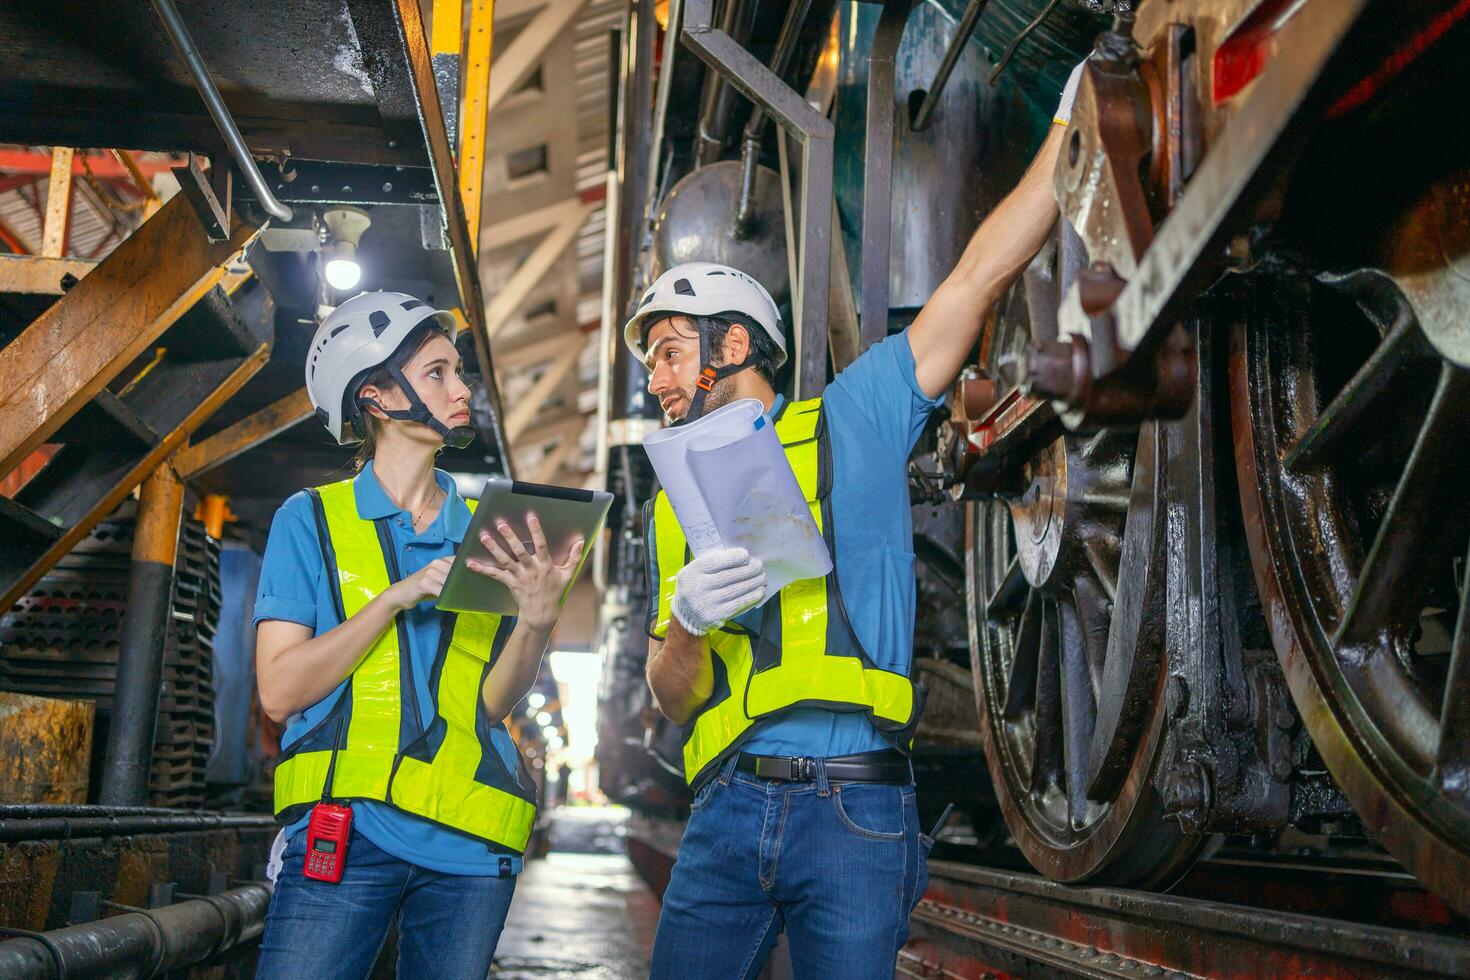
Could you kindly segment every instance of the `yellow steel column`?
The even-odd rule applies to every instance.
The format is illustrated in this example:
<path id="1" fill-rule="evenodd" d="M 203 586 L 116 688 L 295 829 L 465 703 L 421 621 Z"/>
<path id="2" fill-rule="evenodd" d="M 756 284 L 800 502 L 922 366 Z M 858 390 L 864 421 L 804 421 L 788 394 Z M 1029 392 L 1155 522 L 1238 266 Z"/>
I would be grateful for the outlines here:
<path id="1" fill-rule="evenodd" d="M 487 117 L 487 105 L 493 45 L 493 22 L 494 0 L 470 0 L 470 23 L 466 39 L 463 73 L 463 96 L 460 128 L 459 187 L 473 248 L 478 253 Z"/>

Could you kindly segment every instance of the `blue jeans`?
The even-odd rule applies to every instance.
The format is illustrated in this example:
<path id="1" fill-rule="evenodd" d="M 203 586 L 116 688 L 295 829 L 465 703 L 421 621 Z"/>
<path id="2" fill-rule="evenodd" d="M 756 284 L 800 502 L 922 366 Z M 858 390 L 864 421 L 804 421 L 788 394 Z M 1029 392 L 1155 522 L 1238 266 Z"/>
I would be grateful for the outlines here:
<path id="1" fill-rule="evenodd" d="M 303 877 L 306 833 L 302 832 L 289 841 L 267 915 L 256 978 L 288 980 L 366 977 L 374 966 L 395 913 L 399 913 L 398 977 L 485 980 L 515 889 L 515 877 L 457 876 L 426 870 L 389 855 L 355 831 L 348 846 L 345 874 L 337 885 Z"/>
<path id="2" fill-rule="evenodd" d="M 785 783 L 734 772 L 732 761 L 697 794 L 663 904 L 652 955 L 652 979 L 755 978 L 785 928 L 796 978 L 892 979 L 898 951 L 907 940 L 909 917 L 927 883 L 926 860 L 932 842 L 919 831 L 913 786 L 828 782 L 822 769 L 815 783 Z"/>

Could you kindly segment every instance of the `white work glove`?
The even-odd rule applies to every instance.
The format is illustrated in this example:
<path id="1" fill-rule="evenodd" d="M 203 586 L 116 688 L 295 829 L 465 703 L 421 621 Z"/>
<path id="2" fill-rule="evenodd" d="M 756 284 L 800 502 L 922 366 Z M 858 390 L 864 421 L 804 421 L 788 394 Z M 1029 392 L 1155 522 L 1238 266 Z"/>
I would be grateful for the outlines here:
<path id="1" fill-rule="evenodd" d="M 1075 66 L 1063 88 L 1053 122 L 1062 125 L 1069 125 L 1083 68 L 1086 62 L 1085 58 Z"/>
<path id="2" fill-rule="evenodd" d="M 692 635 L 703 636 L 761 601 L 765 596 L 766 580 L 763 563 L 740 547 L 710 552 L 692 560 L 677 573 L 675 593 L 671 603 L 671 612 Z"/>
<path id="3" fill-rule="evenodd" d="M 284 829 L 279 831 L 272 843 L 266 869 L 266 877 L 273 885 L 276 881 L 283 867 L 283 856 L 287 843 Z"/>

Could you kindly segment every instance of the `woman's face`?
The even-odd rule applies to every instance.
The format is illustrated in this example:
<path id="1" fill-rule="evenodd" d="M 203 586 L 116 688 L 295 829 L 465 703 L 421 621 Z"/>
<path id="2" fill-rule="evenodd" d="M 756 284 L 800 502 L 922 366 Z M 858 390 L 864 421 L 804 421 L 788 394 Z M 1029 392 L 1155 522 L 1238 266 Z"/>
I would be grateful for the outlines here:
<path id="1" fill-rule="evenodd" d="M 426 406 L 441 423 L 450 428 L 469 424 L 470 419 L 469 404 L 470 390 L 461 377 L 462 361 L 454 344 L 441 334 L 433 334 L 404 367 L 404 374 Z M 362 392 L 388 410 L 404 410 L 410 407 L 408 398 L 395 385 L 380 389 L 368 385 Z M 416 440 L 442 441 L 436 432 L 423 425 L 401 425 L 390 427 Z"/>

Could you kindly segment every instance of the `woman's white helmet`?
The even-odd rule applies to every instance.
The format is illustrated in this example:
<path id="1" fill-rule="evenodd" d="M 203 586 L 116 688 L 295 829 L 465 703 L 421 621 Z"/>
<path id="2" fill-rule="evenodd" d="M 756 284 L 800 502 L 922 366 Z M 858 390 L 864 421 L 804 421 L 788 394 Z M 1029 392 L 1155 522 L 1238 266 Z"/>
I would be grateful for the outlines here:
<path id="1" fill-rule="evenodd" d="M 625 326 L 624 335 L 627 346 L 640 361 L 645 359 L 644 336 L 647 326 L 661 318 L 673 315 L 702 316 L 729 316 L 761 328 L 776 347 L 775 365 L 778 369 L 787 360 L 787 348 L 780 313 L 769 292 L 754 278 L 730 266 L 705 262 L 687 262 L 674 266 L 659 276 L 644 293 L 633 316 Z"/>
<path id="2" fill-rule="evenodd" d="M 305 366 L 305 386 L 317 415 L 340 445 L 359 443 L 364 435 L 359 430 L 360 414 L 355 403 L 347 404 L 350 385 L 362 374 L 385 363 L 415 328 L 432 318 L 453 339 L 457 332 L 457 320 L 450 312 L 439 310 L 409 295 L 396 292 L 364 292 L 342 303 L 320 323 L 309 348 Z"/>

